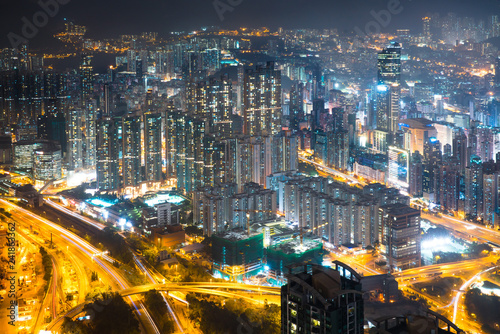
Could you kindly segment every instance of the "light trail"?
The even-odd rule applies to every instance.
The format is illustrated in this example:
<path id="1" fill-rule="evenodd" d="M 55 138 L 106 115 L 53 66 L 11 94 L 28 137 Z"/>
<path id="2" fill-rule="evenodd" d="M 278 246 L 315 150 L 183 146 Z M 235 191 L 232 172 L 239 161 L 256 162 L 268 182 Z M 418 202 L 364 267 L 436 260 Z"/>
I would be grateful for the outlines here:
<path id="1" fill-rule="evenodd" d="M 97 249 L 73 234 L 67 231 L 61 227 L 39 216 L 34 214 L 27 210 L 2 199 L 0 199 L 1 202 L 27 215 L 32 218 L 41 222 L 62 233 L 61 237 L 72 243 L 75 246 L 94 260 L 119 284 L 122 289 L 128 288 L 128 284 L 124 282 L 116 273 L 105 264 L 98 259 L 92 256 L 95 253 L 99 252 Z M 156 334 L 161 334 L 159 330 L 151 317 L 142 302 L 138 302 L 144 310 L 142 314 L 144 314 L 150 323 Z M 141 312 L 132 298 L 129 295 L 129 299 L 140 316 Z M 107 258 L 112 260 L 111 258 L 107 257 Z"/>
<path id="2" fill-rule="evenodd" d="M 52 258 L 53 271 L 53 275 L 52 294 L 52 314 L 54 320 L 57 316 L 56 308 L 57 286 L 57 269 L 54 261 Z"/>
<path id="3" fill-rule="evenodd" d="M 181 325 L 179 320 L 167 300 L 164 292 L 160 293 L 168 309 L 178 328 L 181 332 L 181 333 L 185 333 Z M 157 283 L 156 281 L 151 274 L 144 266 L 134 253 L 132 253 L 134 258 L 134 261 L 138 266 L 142 272 L 146 274 L 149 279 L 152 283 Z M 183 299 L 177 298 L 175 298 L 181 300 Z M 186 303 L 188 302 L 186 301 L 182 301 Z"/>
<path id="4" fill-rule="evenodd" d="M 457 293 L 455 297 L 454 307 L 453 316 L 453 323 L 455 323 L 458 310 L 458 305 L 462 292 L 460 291 L 465 291 L 475 280 L 483 274 L 496 268 L 498 267 L 494 266 L 478 273 L 462 285 Z"/>
<path id="5" fill-rule="evenodd" d="M 106 226 L 81 215 L 70 210 L 60 205 L 53 202 L 49 199 L 47 199 L 46 202 L 55 209 L 63 212 L 100 230 L 103 230 Z M 139 268 L 148 278 L 152 283 L 157 283 L 156 281 L 133 252 L 134 261 Z M 163 292 L 161 294 L 171 315 L 180 331 L 184 333 L 183 329 L 178 319 L 167 300 Z M 102 264 L 96 257 L 92 256 L 92 259 L 95 259 L 101 266 L 105 270 L 113 277 L 119 279 L 106 268 Z M 116 261 L 103 253 L 102 257 L 111 263 Z M 146 310 L 145 314 L 151 321 L 152 324 L 155 324 L 148 312 Z M 101 253 L 96 249 L 91 250 L 95 253 Z M 124 285 L 119 281 L 121 288 L 125 289 Z M 185 303 L 188 303 L 179 298 L 175 298 L 180 300 Z M 155 327 L 157 331 L 156 324 Z M 120 234 L 122 237 L 124 236 Z"/>

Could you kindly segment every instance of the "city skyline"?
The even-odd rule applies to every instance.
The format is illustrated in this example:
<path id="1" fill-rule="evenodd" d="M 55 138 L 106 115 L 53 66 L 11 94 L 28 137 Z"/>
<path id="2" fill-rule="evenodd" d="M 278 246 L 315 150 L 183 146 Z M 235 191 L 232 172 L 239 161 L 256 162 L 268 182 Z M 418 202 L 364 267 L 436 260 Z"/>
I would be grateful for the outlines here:
<path id="1" fill-rule="evenodd" d="M 39 0 L 23 7 L 10 5 L 6 48 L 0 48 L 0 319 L 0 332 L 7 334 L 87 333 L 158 334 L 250 333 L 273 334 L 447 333 L 451 334 L 499 333 L 500 277 L 500 17 L 497 1 L 379 1 L 354 3 L 335 1 L 246 2 L 242 0 L 216 0 L 202 5 L 153 1 L 105 3 L 58 0 Z M 30 12 L 17 32 L 13 20 L 21 9 Z"/>
<path id="2" fill-rule="evenodd" d="M 39 2 L 48 5 L 44 8 L 36 1 L 24 1 L 5 4 L 2 11 L 2 37 L 0 45 L 7 46 L 9 42 L 8 36 L 11 32 L 20 35 L 24 24 L 23 17 L 33 24 L 33 16 L 45 8 L 49 9 L 49 15 L 46 19 L 39 17 L 41 24 L 31 41 L 33 47 L 42 48 L 46 45 L 57 45 L 50 37 L 63 27 L 66 19 L 88 27 L 88 35 L 92 38 L 114 38 L 121 34 L 136 34 L 146 31 L 158 31 L 162 37 L 168 37 L 172 31 L 190 31 L 212 26 L 233 29 L 240 27 L 256 28 L 260 27 L 294 29 L 300 28 L 337 29 L 342 32 L 354 31 L 358 27 L 362 32 L 366 24 L 372 21 L 381 23 L 381 31 L 386 32 L 397 29 L 407 28 L 417 31 L 422 30 L 419 19 L 434 12 L 444 16 L 449 12 L 455 12 L 460 16 L 468 16 L 478 20 L 500 10 L 500 4 L 495 0 L 480 0 L 481 5 L 464 0 L 458 2 L 449 0 L 437 2 L 433 1 L 379 0 L 368 3 L 361 1 L 359 3 L 321 0 L 311 3 L 300 0 L 296 0 L 286 6 L 280 6 L 279 2 L 248 2 L 243 0 L 230 3 L 219 0 L 213 2 L 197 0 L 188 7 L 180 3 L 149 1 L 138 6 L 128 5 L 125 1 L 107 2 L 56 1 L 57 7 L 49 0 Z M 387 17 L 388 7 L 394 8 Z M 122 26 L 122 22 L 127 22 L 126 26 Z M 282 15 L 276 16 L 277 11 Z"/>

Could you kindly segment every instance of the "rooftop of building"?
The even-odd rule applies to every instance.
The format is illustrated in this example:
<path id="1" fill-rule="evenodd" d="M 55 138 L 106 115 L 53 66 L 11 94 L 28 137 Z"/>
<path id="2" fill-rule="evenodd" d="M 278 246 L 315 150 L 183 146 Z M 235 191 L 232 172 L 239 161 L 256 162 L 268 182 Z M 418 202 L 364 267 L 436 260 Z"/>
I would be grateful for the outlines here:
<path id="1" fill-rule="evenodd" d="M 247 239 L 251 237 L 252 236 L 249 236 L 246 230 L 242 229 L 236 229 L 222 233 L 215 235 L 219 238 L 225 239 L 231 241 L 238 241 Z"/>
<path id="2" fill-rule="evenodd" d="M 292 254 L 301 254 L 305 252 L 309 251 L 318 247 L 322 244 L 315 240 L 307 238 L 303 238 L 302 242 L 298 239 L 292 239 L 286 240 L 276 245 L 271 246 L 270 248 L 276 251 L 279 251 L 287 255 Z"/>
<path id="3" fill-rule="evenodd" d="M 338 261 L 334 261 L 334 268 L 311 264 L 299 264 L 287 267 L 290 272 L 287 276 L 288 284 L 288 289 L 301 291 L 308 290 L 314 297 L 315 302 L 323 304 L 326 307 L 331 306 L 330 301 L 336 297 L 342 292 L 347 290 L 351 293 L 359 294 L 360 298 L 362 296 L 361 287 L 359 282 L 360 276 L 351 268 L 343 263 Z M 302 268 L 301 272 L 296 271 Z"/>
<path id="4" fill-rule="evenodd" d="M 449 320 L 443 316 L 430 310 L 428 310 L 422 314 L 412 314 L 396 316 L 385 316 L 370 322 L 372 322 L 376 327 L 370 329 L 369 334 L 383 333 L 391 333 L 426 334 L 437 333 L 435 334 L 444 333 L 465 333 Z"/>
<path id="5" fill-rule="evenodd" d="M 396 204 L 392 204 L 384 206 L 382 207 L 389 213 L 395 215 L 405 215 L 410 214 L 419 213 L 419 210 L 410 207 L 404 204 L 398 203 L 394 203 Z"/>
<path id="6" fill-rule="evenodd" d="M 433 121 L 423 118 L 414 118 L 412 119 L 407 119 L 401 122 L 400 124 L 401 126 L 405 126 L 414 129 L 419 129 L 423 130 L 428 129 L 433 129 Z"/>

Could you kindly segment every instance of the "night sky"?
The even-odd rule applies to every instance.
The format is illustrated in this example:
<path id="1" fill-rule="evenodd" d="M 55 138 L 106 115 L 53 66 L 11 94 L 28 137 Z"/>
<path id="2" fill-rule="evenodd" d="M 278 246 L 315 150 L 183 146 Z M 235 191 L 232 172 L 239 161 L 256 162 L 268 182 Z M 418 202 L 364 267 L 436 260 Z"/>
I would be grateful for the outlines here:
<path id="1" fill-rule="evenodd" d="M 398 0 L 339 1 L 335 0 L 219 0 L 220 2 L 237 4 L 232 11 L 224 12 L 222 22 L 214 8 L 213 0 L 60 0 L 68 3 L 60 6 L 58 13 L 29 41 L 33 47 L 43 47 L 53 42 L 50 36 L 63 26 L 64 18 L 72 19 L 76 24 L 88 25 L 88 37 L 94 38 L 113 37 L 127 33 L 132 34 L 144 31 L 158 31 L 162 37 L 172 30 L 192 30 L 202 26 L 216 25 L 220 27 L 231 28 L 243 26 L 254 27 L 266 26 L 273 29 L 277 27 L 292 28 L 302 27 L 351 29 L 357 26 L 363 28 L 365 24 L 373 19 L 369 12 L 386 9 L 389 2 Z M 420 18 L 428 12 L 437 12 L 444 14 L 450 11 L 463 15 L 485 18 L 494 13 L 500 15 L 500 0 L 400 0 L 402 12 L 392 17 L 385 30 L 394 31 L 398 28 L 408 28 L 420 31 L 421 27 Z M 20 33 L 22 26 L 21 18 L 25 15 L 31 22 L 34 13 L 40 10 L 37 0 L 3 0 L 0 13 L 1 35 L 0 46 L 9 46 L 7 36 L 9 32 Z"/>

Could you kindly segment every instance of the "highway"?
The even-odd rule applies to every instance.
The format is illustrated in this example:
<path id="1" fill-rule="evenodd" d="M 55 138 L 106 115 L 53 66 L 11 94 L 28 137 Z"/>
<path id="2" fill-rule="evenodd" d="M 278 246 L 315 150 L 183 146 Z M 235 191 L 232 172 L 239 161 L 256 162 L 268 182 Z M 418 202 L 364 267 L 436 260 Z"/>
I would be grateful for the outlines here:
<path id="1" fill-rule="evenodd" d="M 111 264 L 114 260 L 105 255 L 100 259 L 92 255 L 102 252 L 84 240 L 56 224 L 34 214 L 16 205 L 4 200 L 0 200 L 0 206 L 12 213 L 13 219 L 20 223 L 31 224 L 31 226 L 37 226 L 45 230 L 53 236 L 56 243 L 61 247 L 67 246 L 81 261 L 84 261 L 89 268 L 96 268 L 107 276 L 117 290 L 129 288 L 128 284 L 115 270 Z M 132 304 L 137 313 L 146 333 L 159 333 L 158 329 L 142 302 L 136 301 L 129 297 Z M 63 316 L 50 323 L 48 329 L 57 329 L 62 323 Z"/>
<path id="2" fill-rule="evenodd" d="M 496 268 L 496 266 L 493 266 L 476 274 L 470 279 L 464 283 L 456 293 L 456 295 L 454 298 L 454 302 L 453 315 L 452 322 L 456 324 L 457 322 L 457 316 L 459 308 L 459 304 L 462 304 L 463 302 L 461 297 L 463 293 L 463 291 L 467 291 L 471 284 L 479 278 L 480 278 L 482 274 L 489 272 Z M 466 319 L 468 319 L 468 317 L 466 313 L 463 317 Z M 465 321 L 466 324 L 472 323 L 469 321 Z M 459 309 L 464 309 L 464 306 Z M 463 318 L 461 319 L 464 320 Z"/>
<path id="3" fill-rule="evenodd" d="M 49 199 L 45 199 L 45 203 L 64 214 L 84 223 L 98 230 L 102 230 L 107 226 L 105 225 L 71 210 Z M 157 283 L 157 279 L 153 278 L 153 274 L 150 269 L 147 269 L 140 259 L 136 256 L 132 250 L 131 250 L 134 257 L 134 261 L 137 266 L 142 273 L 146 276 L 151 283 Z M 172 317 L 178 329 L 181 333 L 185 333 L 179 321 L 177 315 L 173 311 L 165 296 L 162 292 L 163 298 Z M 125 237 L 124 235 L 120 233 L 120 236 Z"/>
<path id="4" fill-rule="evenodd" d="M 421 217 L 430 221 L 434 224 L 442 226 L 455 233 L 460 233 L 464 237 L 468 239 L 475 238 L 481 241 L 486 242 L 491 242 L 500 245 L 500 231 L 489 228 L 476 224 L 445 215 L 438 217 L 434 215 L 423 212 L 421 212 Z"/>
<path id="5" fill-rule="evenodd" d="M 145 293 L 151 290 L 164 291 L 168 292 L 173 291 L 193 292 L 229 298 L 242 299 L 251 303 L 260 305 L 264 304 L 264 298 L 254 298 L 252 295 L 248 296 L 242 293 L 260 294 L 272 303 L 280 304 L 281 288 L 277 287 L 259 286 L 236 283 L 202 282 L 180 282 L 178 283 L 151 284 L 136 286 L 125 289 L 119 291 L 120 295 L 125 297 Z M 82 311 L 84 305 L 78 305 L 67 313 L 67 316 L 73 317 Z M 224 291 L 225 290 L 235 290 L 234 292 Z"/>
<path id="6" fill-rule="evenodd" d="M 322 171 L 335 176 L 344 178 L 348 180 L 352 183 L 355 184 L 359 184 L 363 186 L 367 185 L 367 183 L 363 181 L 361 181 L 354 177 L 350 175 L 341 172 L 323 165 L 323 164 L 317 162 L 313 160 L 307 159 L 304 152 L 299 152 L 299 160 L 312 164 L 316 167 L 320 169 Z"/>

